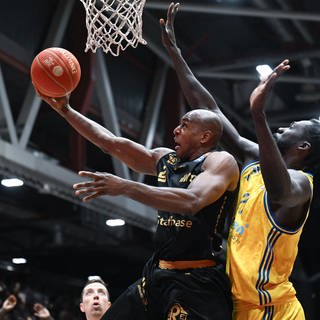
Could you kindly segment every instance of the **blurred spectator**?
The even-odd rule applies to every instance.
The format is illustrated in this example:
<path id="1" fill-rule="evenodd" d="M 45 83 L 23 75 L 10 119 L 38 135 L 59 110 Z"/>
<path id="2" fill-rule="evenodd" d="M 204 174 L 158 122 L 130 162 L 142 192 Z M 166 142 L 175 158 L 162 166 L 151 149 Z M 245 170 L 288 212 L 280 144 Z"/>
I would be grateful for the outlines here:
<path id="1" fill-rule="evenodd" d="M 31 315 L 29 314 L 25 314 L 25 317 L 20 313 L 16 313 L 12 312 L 16 307 L 18 302 L 18 300 L 15 295 L 12 294 L 4 301 L 0 310 L 0 320 L 7 320 L 12 319 L 16 320 L 20 319 L 24 319 L 26 317 L 27 320 L 32 320 L 33 319 Z M 36 319 L 49 320 L 54 320 L 51 316 L 49 311 L 46 307 L 39 303 L 35 303 L 33 307 L 34 315 L 38 318 Z"/>
<path id="2" fill-rule="evenodd" d="M 17 303 L 17 300 L 15 296 L 14 295 L 10 295 L 3 303 L 1 308 L 0 311 L 0 320 L 5 319 L 8 314 L 9 313 L 14 309 Z"/>
<path id="3" fill-rule="evenodd" d="M 40 319 L 47 320 L 53 320 L 49 311 L 46 307 L 39 303 L 35 303 L 33 308 L 34 310 L 34 315 Z"/>

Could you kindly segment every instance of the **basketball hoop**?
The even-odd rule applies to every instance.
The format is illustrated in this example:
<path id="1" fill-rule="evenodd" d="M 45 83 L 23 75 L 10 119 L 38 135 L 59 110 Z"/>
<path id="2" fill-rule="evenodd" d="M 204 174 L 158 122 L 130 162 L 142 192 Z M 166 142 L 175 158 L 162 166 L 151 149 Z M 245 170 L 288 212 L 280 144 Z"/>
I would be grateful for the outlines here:
<path id="1" fill-rule="evenodd" d="M 119 56 L 120 50 L 124 51 L 129 46 L 136 48 L 139 43 L 146 44 L 146 42 L 142 36 L 142 14 L 145 3 L 146 0 L 80 0 L 84 5 L 86 12 L 86 25 L 88 33 L 85 51 L 92 50 L 92 52 L 96 52 L 97 48 L 101 47 L 105 53 L 109 52 L 115 56 Z"/>

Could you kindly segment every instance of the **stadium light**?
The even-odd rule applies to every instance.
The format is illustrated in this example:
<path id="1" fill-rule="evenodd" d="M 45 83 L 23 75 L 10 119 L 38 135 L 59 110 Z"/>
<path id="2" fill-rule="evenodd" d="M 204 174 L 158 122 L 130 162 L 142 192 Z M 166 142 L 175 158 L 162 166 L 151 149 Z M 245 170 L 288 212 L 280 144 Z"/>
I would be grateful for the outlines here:
<path id="1" fill-rule="evenodd" d="M 256 66 L 256 69 L 260 76 L 260 80 L 263 79 L 267 78 L 273 71 L 269 65 L 263 64 L 265 65 L 260 65 Z"/>
<path id="2" fill-rule="evenodd" d="M 10 178 L 6 179 L 3 179 L 1 180 L 1 184 L 6 187 L 16 187 L 21 186 L 25 183 L 20 179 L 16 178 Z"/>
<path id="3" fill-rule="evenodd" d="M 122 219 L 109 219 L 107 220 L 106 221 L 106 225 L 113 227 L 120 226 L 121 226 L 125 225 L 125 221 Z"/>

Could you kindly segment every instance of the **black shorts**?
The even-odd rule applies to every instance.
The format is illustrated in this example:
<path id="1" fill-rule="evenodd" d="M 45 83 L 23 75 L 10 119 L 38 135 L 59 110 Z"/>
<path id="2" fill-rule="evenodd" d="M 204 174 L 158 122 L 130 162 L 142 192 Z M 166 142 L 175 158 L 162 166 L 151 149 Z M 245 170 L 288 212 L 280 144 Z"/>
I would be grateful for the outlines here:
<path id="1" fill-rule="evenodd" d="M 113 304 L 103 319 L 106 320 L 123 320 L 127 319 L 152 320 L 232 320 L 232 304 L 230 286 L 229 282 L 222 265 L 213 267 L 185 270 L 164 270 L 157 267 L 152 270 L 147 270 L 148 275 L 145 279 L 141 279 L 129 287 Z"/>

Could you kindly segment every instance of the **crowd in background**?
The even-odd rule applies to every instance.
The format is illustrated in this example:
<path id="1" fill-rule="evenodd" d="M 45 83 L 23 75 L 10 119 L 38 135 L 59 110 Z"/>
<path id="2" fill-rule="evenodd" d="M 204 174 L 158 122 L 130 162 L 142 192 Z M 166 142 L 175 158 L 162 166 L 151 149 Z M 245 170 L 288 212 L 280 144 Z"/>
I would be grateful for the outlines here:
<path id="1" fill-rule="evenodd" d="M 68 295 L 68 291 L 63 295 L 56 296 L 50 292 L 49 293 L 50 288 L 45 288 L 40 291 L 35 286 L 17 281 L 9 282 L 8 280 L 0 279 L 0 320 L 31 320 L 38 319 L 49 320 L 53 319 L 58 320 L 77 320 L 82 318 L 79 306 L 81 289 L 79 289 L 79 295 L 77 296 Z"/>

